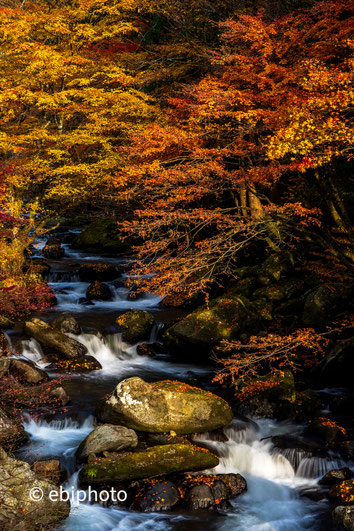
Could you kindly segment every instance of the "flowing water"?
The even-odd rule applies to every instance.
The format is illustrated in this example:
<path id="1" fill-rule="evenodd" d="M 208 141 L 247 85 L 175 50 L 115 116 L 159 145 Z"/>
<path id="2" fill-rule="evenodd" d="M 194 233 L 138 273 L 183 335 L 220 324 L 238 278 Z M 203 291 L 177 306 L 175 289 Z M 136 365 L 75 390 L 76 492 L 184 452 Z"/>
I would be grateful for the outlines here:
<path id="1" fill-rule="evenodd" d="M 216 441 L 208 434 L 200 434 L 197 439 L 220 456 L 220 465 L 209 473 L 240 473 L 247 479 L 248 491 L 232 502 L 232 508 L 220 514 L 212 512 L 175 512 L 167 514 L 141 514 L 117 507 L 104 507 L 98 504 L 73 503 L 70 516 L 61 526 L 62 531 L 115 531 L 119 530 L 164 531 L 209 531 L 219 530 L 260 531 L 293 531 L 327 529 L 321 514 L 326 514 L 326 502 L 313 502 L 302 495 L 308 489 L 317 488 L 317 479 L 330 469 L 345 464 L 336 456 L 324 457 L 310 457 L 299 449 L 277 450 L 271 442 L 270 436 L 301 432 L 302 427 L 270 420 L 237 419 L 225 431 L 228 440 L 224 442 Z M 163 313 L 157 306 L 161 299 L 149 294 L 132 301 L 129 293 L 120 280 L 110 283 L 114 300 L 107 302 L 97 302 L 92 306 L 84 306 L 80 301 L 85 295 L 88 283 L 80 282 L 75 270 L 71 266 L 52 272 L 49 280 L 56 294 L 58 303 L 56 309 L 46 312 L 49 320 L 59 311 L 72 311 L 85 329 L 80 336 L 73 336 L 87 347 L 89 353 L 100 362 L 103 369 L 82 375 L 74 375 L 67 386 L 72 405 L 68 406 L 67 416 L 52 420 L 34 420 L 27 416 L 23 424 L 30 437 L 30 445 L 21 449 L 20 457 L 31 462 L 39 458 L 58 457 L 69 474 L 65 487 L 70 491 L 77 489 L 78 471 L 75 467 L 74 453 L 79 444 L 96 425 L 93 414 L 96 401 L 112 390 L 119 381 L 129 376 L 140 376 L 150 381 L 169 378 L 187 381 L 196 377 L 202 386 L 210 383 L 212 371 L 210 367 L 179 363 L 162 353 L 155 358 L 138 355 L 137 346 L 124 343 L 119 332 L 101 333 L 93 325 L 97 322 L 106 326 L 112 323 L 112 316 L 133 308 L 151 309 L 158 321 L 163 318 Z M 45 369 L 48 364 L 38 343 L 33 339 L 22 339 L 18 354 Z M 109 261 L 96 256 L 86 257 L 66 246 L 66 260 Z M 160 324 L 151 333 L 150 342 L 155 343 L 158 339 Z M 45 242 L 41 240 L 36 247 L 39 256 Z"/>

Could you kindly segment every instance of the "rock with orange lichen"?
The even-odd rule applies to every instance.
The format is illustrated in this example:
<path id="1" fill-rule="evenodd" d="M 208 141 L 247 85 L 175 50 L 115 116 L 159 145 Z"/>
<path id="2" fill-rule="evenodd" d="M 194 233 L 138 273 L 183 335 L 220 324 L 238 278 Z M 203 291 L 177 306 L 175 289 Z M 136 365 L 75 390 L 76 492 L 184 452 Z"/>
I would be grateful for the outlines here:
<path id="1" fill-rule="evenodd" d="M 153 383 L 148 383 L 138 377 L 133 377 L 120 382 L 109 398 L 98 406 L 97 415 L 103 422 L 109 422 L 115 424 L 122 424 L 136 430 L 156 433 L 173 431 L 178 434 L 184 434 L 209 431 L 228 425 L 234 417 L 231 408 L 223 399 L 210 392 L 176 381 L 161 381 Z"/>
<path id="2" fill-rule="evenodd" d="M 344 481 L 339 484 L 332 487 L 329 492 L 329 495 L 332 500 L 334 500 L 342 505 L 354 505 L 354 479 Z"/>

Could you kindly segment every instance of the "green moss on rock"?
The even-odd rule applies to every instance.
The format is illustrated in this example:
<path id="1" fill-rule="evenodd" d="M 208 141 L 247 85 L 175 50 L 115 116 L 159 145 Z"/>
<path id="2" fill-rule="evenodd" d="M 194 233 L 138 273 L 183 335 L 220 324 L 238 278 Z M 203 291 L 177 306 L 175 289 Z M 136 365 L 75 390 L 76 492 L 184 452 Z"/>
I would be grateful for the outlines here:
<path id="1" fill-rule="evenodd" d="M 80 472 L 80 481 L 85 484 L 108 484 L 121 481 L 134 480 L 159 476 L 171 473 L 193 471 L 200 471 L 217 466 L 219 462 L 218 457 L 206 449 L 190 445 L 177 444 L 156 446 L 145 451 L 133 453 L 122 457 L 116 461 L 99 460 L 95 463 L 85 465 Z"/>

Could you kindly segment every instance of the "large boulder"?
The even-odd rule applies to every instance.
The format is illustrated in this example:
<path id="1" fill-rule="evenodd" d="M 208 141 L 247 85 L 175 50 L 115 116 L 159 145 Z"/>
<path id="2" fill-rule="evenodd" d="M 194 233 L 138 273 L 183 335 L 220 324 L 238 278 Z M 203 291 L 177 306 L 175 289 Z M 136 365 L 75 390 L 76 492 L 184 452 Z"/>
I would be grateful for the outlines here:
<path id="1" fill-rule="evenodd" d="M 334 529 L 338 531 L 354 531 L 354 506 L 337 506 L 332 513 L 332 518 Z"/>
<path id="2" fill-rule="evenodd" d="M 83 466 L 80 472 L 80 481 L 86 485 L 98 485 L 115 483 L 123 481 L 149 478 L 177 472 L 200 471 L 218 466 L 219 461 L 218 457 L 206 449 L 190 445 L 177 444 L 169 445 L 156 446 L 147 450 L 124 455 L 119 459 L 115 460 L 101 459 L 89 464 Z"/>
<path id="3" fill-rule="evenodd" d="M 28 463 L 9 457 L 4 450 L 0 448 L 0 496 L 1 500 L 0 511 L 0 524 L 2 530 L 23 529 L 29 530 L 40 529 L 54 529 L 58 523 L 69 515 L 70 509 L 70 503 L 61 501 L 51 501 L 49 494 L 53 490 L 57 491 L 57 487 L 53 484 L 44 479 L 37 477 Z M 41 492 L 44 495 L 39 499 Z"/>
<path id="4" fill-rule="evenodd" d="M 65 251 L 63 247 L 61 245 L 61 241 L 56 238 L 49 238 L 45 246 L 42 251 L 42 255 L 47 259 L 56 260 L 60 259 L 65 255 Z"/>
<path id="5" fill-rule="evenodd" d="M 111 422 L 115 424 L 122 424 L 139 431 L 155 432 L 165 432 L 172 431 L 181 434 L 210 431 L 228 425 L 234 416 L 228 404 L 221 398 L 207 391 L 176 381 L 163 381 L 152 383 L 148 383 L 138 377 L 131 377 L 119 383 L 109 398 L 99 406 L 97 414 L 105 422 Z"/>
<path id="6" fill-rule="evenodd" d="M 100 219 L 93 222 L 89 225 L 77 236 L 73 242 L 73 246 L 79 249 L 84 249 L 101 250 L 118 254 L 123 254 L 130 251 L 129 245 L 123 240 L 117 229 L 117 224 L 115 221 L 103 219 Z"/>
<path id="7" fill-rule="evenodd" d="M 327 357 L 324 363 L 323 363 L 321 372 L 319 376 L 321 381 L 322 382 L 328 385 L 335 386 L 346 386 L 344 385 L 352 386 L 353 382 L 354 366 L 354 338 L 351 338 L 338 344 Z"/>
<path id="8" fill-rule="evenodd" d="M 24 324 L 24 332 L 29 336 L 37 340 L 48 354 L 53 353 L 65 358 L 68 359 L 84 356 L 88 353 L 87 349 L 84 345 L 72 338 L 71 338 L 64 334 L 59 330 L 53 327 L 41 320 L 36 318 L 34 318 Z"/>
<path id="9" fill-rule="evenodd" d="M 68 312 L 62 312 L 53 322 L 53 326 L 65 334 L 69 334 L 79 335 L 81 332 L 81 328 L 74 316 L 73 316 Z"/>
<path id="10" fill-rule="evenodd" d="M 323 476 L 319 482 L 320 485 L 324 485 L 331 486 L 335 485 L 352 477 L 352 473 L 350 469 L 348 467 L 344 467 L 340 469 L 333 469 L 329 471 Z"/>
<path id="11" fill-rule="evenodd" d="M 136 447 L 138 443 L 138 439 L 136 433 L 132 430 L 123 426 L 105 424 L 94 429 L 81 443 L 76 452 L 76 457 L 78 461 L 83 461 L 91 455 L 101 454 L 106 451 L 112 451 L 117 452 L 127 448 L 131 449 Z"/>
<path id="12" fill-rule="evenodd" d="M 310 327 L 323 327 L 330 321 L 332 321 L 334 316 L 341 311 L 351 297 L 352 293 L 352 289 L 348 289 L 348 286 L 341 284 L 322 284 L 312 291 L 307 297 L 305 301 L 302 319 L 304 325 Z"/>
<path id="13" fill-rule="evenodd" d="M 16 359 L 11 359 L 10 369 L 10 373 L 12 374 L 20 380 L 32 384 L 37 384 L 48 379 L 48 376 L 46 372 L 33 366 L 30 362 L 24 360 Z"/>
<path id="14" fill-rule="evenodd" d="M 86 293 L 86 297 L 88 301 L 97 300 L 108 301 L 112 300 L 112 295 L 113 297 L 112 291 L 109 285 L 105 283 L 97 281 L 93 281 L 88 287 Z"/>
<path id="15" fill-rule="evenodd" d="M 294 265 L 294 261 L 293 257 L 291 253 L 287 251 L 280 251 L 269 256 L 262 265 L 259 272 L 258 277 L 259 280 L 262 284 L 267 285 L 279 280 L 293 269 Z"/>
<path id="16" fill-rule="evenodd" d="M 122 330 L 122 337 L 123 341 L 133 344 L 146 339 L 149 339 L 151 332 L 156 322 L 152 314 L 143 310 L 131 310 L 118 317 L 116 321 Z"/>
<path id="17" fill-rule="evenodd" d="M 103 281 L 104 282 L 111 281 L 121 277 L 121 273 L 118 267 L 110 264 L 98 263 L 93 263 L 89 264 L 85 264 L 80 267 L 78 271 L 79 278 L 83 282 Z"/>
<path id="18" fill-rule="evenodd" d="M 176 323 L 165 332 L 163 338 L 170 347 L 180 352 L 180 349 L 186 348 L 190 351 L 194 351 L 197 344 L 202 350 L 209 349 L 214 345 L 224 339 L 238 339 L 242 333 L 247 332 L 255 333 L 259 330 L 261 319 L 257 309 L 244 297 L 234 297 L 230 294 L 218 298 L 212 301 L 208 306 L 206 305 L 195 311 Z"/>

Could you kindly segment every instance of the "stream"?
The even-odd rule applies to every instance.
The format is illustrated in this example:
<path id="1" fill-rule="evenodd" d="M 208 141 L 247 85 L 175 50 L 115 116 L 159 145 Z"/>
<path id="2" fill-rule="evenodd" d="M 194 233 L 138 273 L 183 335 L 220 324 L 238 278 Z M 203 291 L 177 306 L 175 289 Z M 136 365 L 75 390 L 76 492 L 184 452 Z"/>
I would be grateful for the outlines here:
<path id="1" fill-rule="evenodd" d="M 269 436 L 301 433 L 303 426 L 288 422 L 280 422 L 270 419 L 251 420 L 239 417 L 225 431 L 229 441 L 214 441 L 208 434 L 199 435 L 199 440 L 219 455 L 221 463 L 211 473 L 240 473 L 247 479 L 248 491 L 234 500 L 229 510 L 219 513 L 209 511 L 191 512 L 149 513 L 144 514 L 117 507 L 105 507 L 98 504 L 74 503 L 70 515 L 60 528 L 65 531 L 113 531 L 134 529 L 144 531 L 174 530 L 193 531 L 231 530 L 248 531 L 290 531 L 331 529 L 327 500 L 312 501 L 304 494 L 320 489 L 316 482 L 327 470 L 346 465 L 337 455 L 330 458 L 306 457 L 295 450 L 275 451 Z M 86 306 L 79 302 L 85 295 L 88 283 L 80 282 L 76 271 L 82 263 L 99 261 L 120 266 L 128 273 L 128 261 L 95 255 L 87 256 L 65 244 L 66 256 L 59 262 L 48 261 L 52 267 L 49 279 L 57 298 L 57 306 L 38 316 L 49 322 L 60 312 L 69 311 L 76 317 L 84 331 L 80 336 L 75 336 L 101 364 L 102 369 L 85 374 L 75 374 L 64 384 L 71 400 L 66 414 L 53 419 L 36 420 L 26 417 L 23 425 L 30 436 L 30 444 L 20 449 L 17 456 L 32 463 L 39 458 L 58 457 L 69 475 L 65 486 L 69 491 L 77 489 L 78 471 L 75 467 L 74 454 L 79 444 L 95 427 L 93 412 L 97 400 L 113 390 L 119 381 L 130 376 L 139 376 L 148 381 L 170 378 L 188 382 L 196 378 L 199 386 L 211 389 L 212 367 L 176 362 L 164 352 L 154 358 L 138 355 L 136 347 L 124 343 L 112 324 L 118 315 L 130 309 L 146 309 L 152 312 L 159 323 L 170 322 L 184 311 L 164 309 L 159 306 L 160 299 L 150 293 L 133 300 L 124 284 L 124 277 L 109 283 L 114 294 L 112 302 L 98 302 Z M 34 339 L 25 339 L 15 330 L 9 336 L 19 355 L 34 362 L 40 368 L 47 369 L 40 346 Z M 151 334 L 150 343 L 157 342 L 161 325 L 157 325 Z M 40 257 L 45 240 L 37 242 L 36 253 Z M 58 373 L 49 373 L 53 378 Z"/>

